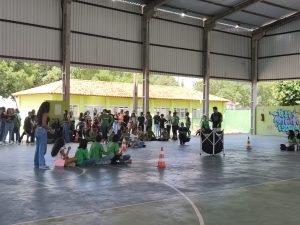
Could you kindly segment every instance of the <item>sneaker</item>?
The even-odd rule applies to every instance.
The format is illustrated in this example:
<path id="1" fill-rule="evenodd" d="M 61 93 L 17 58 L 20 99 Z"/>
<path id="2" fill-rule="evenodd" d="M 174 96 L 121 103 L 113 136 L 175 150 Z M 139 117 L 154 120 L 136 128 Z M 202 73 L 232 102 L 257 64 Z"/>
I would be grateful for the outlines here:
<path id="1" fill-rule="evenodd" d="M 45 165 L 46 166 L 40 166 L 39 169 L 44 170 L 50 170 L 50 167 Z"/>

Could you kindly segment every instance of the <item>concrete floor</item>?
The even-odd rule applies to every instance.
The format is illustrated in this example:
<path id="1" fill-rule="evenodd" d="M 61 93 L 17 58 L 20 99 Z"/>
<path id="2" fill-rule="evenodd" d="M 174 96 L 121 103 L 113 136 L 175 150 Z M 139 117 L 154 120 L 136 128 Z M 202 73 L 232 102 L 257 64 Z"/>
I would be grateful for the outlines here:
<path id="1" fill-rule="evenodd" d="M 285 138 L 252 136 L 253 151 L 245 151 L 247 136 L 243 135 L 226 135 L 225 140 L 226 156 L 219 155 L 213 156 L 199 155 L 199 139 L 195 137 L 185 146 L 179 146 L 177 142 L 171 142 L 164 143 L 154 142 L 148 143 L 145 149 L 130 150 L 133 160 L 133 164 L 114 166 L 108 165 L 85 169 L 78 168 L 60 169 L 53 169 L 49 171 L 33 170 L 33 164 L 34 146 L 19 145 L 0 146 L 0 224 L 34 224 L 39 225 L 46 224 L 56 225 L 60 224 L 113 225 L 117 224 L 144 225 L 202 225 L 300 225 L 300 152 L 279 152 L 279 144 L 285 142 Z M 161 144 L 164 146 L 167 168 L 162 170 L 155 167 L 158 157 Z M 49 155 L 49 145 L 46 160 L 50 166 L 52 161 Z M 73 153 L 77 145 L 72 145 Z"/>

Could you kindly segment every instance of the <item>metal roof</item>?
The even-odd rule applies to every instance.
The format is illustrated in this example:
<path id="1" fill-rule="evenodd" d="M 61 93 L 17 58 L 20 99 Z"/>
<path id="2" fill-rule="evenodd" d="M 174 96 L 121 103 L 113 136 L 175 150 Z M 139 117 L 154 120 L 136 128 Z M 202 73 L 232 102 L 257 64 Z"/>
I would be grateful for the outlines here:
<path id="1" fill-rule="evenodd" d="M 292 14 L 296 13 L 300 11 L 300 0 L 126 0 L 128 1 L 140 3 L 146 6 L 152 3 L 157 4 L 159 9 L 167 10 L 173 12 L 194 16 L 208 20 L 212 18 L 217 17 L 217 21 L 223 23 L 255 30 L 267 24 L 274 22 Z M 218 18 L 220 14 L 222 18 Z"/>

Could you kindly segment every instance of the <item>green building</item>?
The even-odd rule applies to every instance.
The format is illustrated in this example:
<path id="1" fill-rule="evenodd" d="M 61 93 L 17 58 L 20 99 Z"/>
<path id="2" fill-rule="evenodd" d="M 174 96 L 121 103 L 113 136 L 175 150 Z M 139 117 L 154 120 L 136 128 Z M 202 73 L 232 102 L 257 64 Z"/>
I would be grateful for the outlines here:
<path id="1" fill-rule="evenodd" d="M 80 112 L 90 111 L 91 113 L 95 108 L 98 112 L 104 109 L 109 109 L 114 113 L 122 109 L 132 111 L 133 103 L 134 84 L 130 83 L 107 82 L 101 81 L 72 79 L 71 82 L 70 108 L 74 113 L 75 117 L 78 117 Z M 172 111 L 176 111 L 181 119 L 184 119 L 185 113 L 189 111 L 193 122 L 195 130 L 202 115 L 202 93 L 188 88 L 173 86 L 150 85 L 150 99 L 149 107 L 151 113 L 159 112 L 165 114 L 170 110 Z M 17 99 L 18 105 L 21 110 L 26 112 L 32 109 L 37 109 L 44 100 L 62 100 L 62 81 L 58 81 L 52 83 L 15 93 L 13 94 Z M 225 110 L 225 103 L 229 101 L 223 98 L 211 95 L 210 98 L 210 108 L 216 105 L 223 114 Z M 138 85 L 138 112 L 142 111 L 142 85 Z"/>

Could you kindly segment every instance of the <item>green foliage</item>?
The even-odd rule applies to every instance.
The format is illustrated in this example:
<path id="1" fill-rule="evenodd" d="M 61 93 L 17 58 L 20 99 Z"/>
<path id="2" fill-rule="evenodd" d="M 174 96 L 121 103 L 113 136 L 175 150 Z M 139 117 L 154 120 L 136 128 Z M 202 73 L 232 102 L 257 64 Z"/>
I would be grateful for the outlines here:
<path id="1" fill-rule="evenodd" d="M 225 98 L 230 100 L 233 102 L 238 103 L 243 107 L 245 108 L 250 107 L 251 99 L 251 94 L 250 83 L 241 82 L 224 80 L 212 80 L 214 79 L 210 80 L 210 94 Z M 203 81 L 195 82 L 194 89 L 199 91 L 203 91 Z"/>
<path id="2" fill-rule="evenodd" d="M 279 105 L 284 106 L 292 106 L 299 105 L 300 103 L 300 80 L 293 80 L 291 81 L 281 81 L 276 83 L 273 88 L 273 93 L 274 97 L 279 104 Z"/>
<path id="3" fill-rule="evenodd" d="M 0 61 L 0 96 L 7 97 L 11 96 L 12 93 L 31 88 L 56 81 L 61 80 L 61 70 L 59 67 L 36 64 L 30 63 L 11 61 Z M 101 70 L 85 68 L 81 68 L 73 67 L 71 70 L 71 78 L 77 79 L 90 80 L 94 80 L 116 82 L 122 82 L 133 83 L 134 79 L 134 73 L 115 71 L 105 70 Z M 150 75 L 150 84 L 156 85 L 179 86 L 175 78 L 171 76 L 166 76 Z M 143 79 L 141 74 L 138 74 L 138 81 L 141 85 Z"/>
<path id="4" fill-rule="evenodd" d="M 268 106 L 277 105 L 277 103 L 273 96 L 273 88 L 275 84 L 274 82 L 259 82 L 257 86 L 257 105 L 260 106 Z"/>

